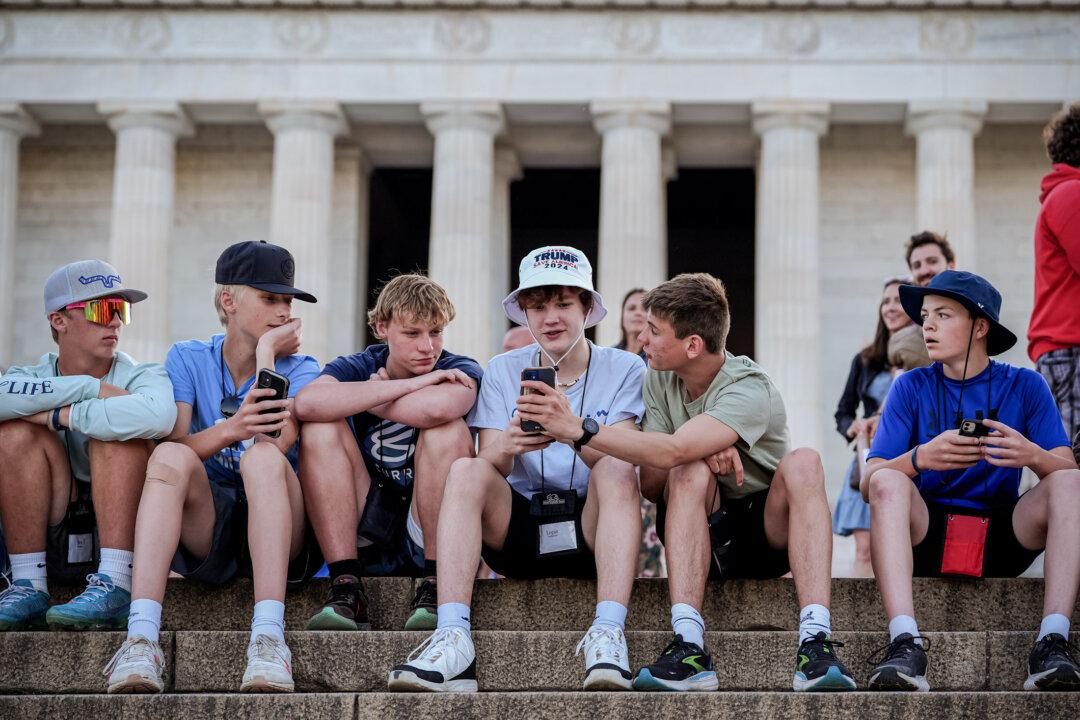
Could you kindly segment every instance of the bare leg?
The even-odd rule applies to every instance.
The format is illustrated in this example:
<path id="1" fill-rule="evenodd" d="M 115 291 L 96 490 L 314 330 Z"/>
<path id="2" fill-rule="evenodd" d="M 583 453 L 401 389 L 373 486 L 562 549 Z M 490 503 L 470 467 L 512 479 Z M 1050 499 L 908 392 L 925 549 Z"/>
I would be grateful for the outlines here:
<path id="1" fill-rule="evenodd" d="M 710 543 L 708 525 L 708 515 L 719 507 L 720 498 L 713 475 L 704 461 L 695 461 L 670 470 L 666 487 L 665 548 L 667 559 L 669 591 L 672 604 L 686 604 L 701 610 L 710 559 Z"/>
<path id="2" fill-rule="evenodd" d="M 858 577 L 873 577 L 873 570 L 870 549 L 870 535 L 869 530 L 856 530 L 852 532 L 855 544 L 854 575 Z"/>
<path id="3" fill-rule="evenodd" d="M 213 499 L 205 469 L 195 452 L 185 445 L 168 442 L 158 446 L 150 457 L 135 526 L 135 554 L 131 595 L 133 599 L 148 599 L 162 603 L 171 562 L 179 543 L 195 556 L 202 557 L 208 555 L 212 544 L 215 515 Z"/>
<path id="4" fill-rule="evenodd" d="M 91 488 L 101 547 L 125 550 L 133 550 L 137 512 L 146 475 L 147 462 L 153 449 L 151 441 L 135 440 L 124 442 L 105 442 L 91 439 L 89 443 L 89 456 L 92 482 Z"/>
<path id="5" fill-rule="evenodd" d="M 924 539 L 928 530 L 929 517 L 926 505 L 908 476 L 892 469 L 878 469 L 870 475 L 868 492 L 871 509 L 871 550 L 873 566 L 887 616 L 891 619 L 901 615 L 914 617 L 912 583 L 913 561 L 912 548 Z"/>
<path id="6" fill-rule="evenodd" d="M 284 601 L 289 559 L 299 551 L 303 539 L 304 521 L 304 509 L 299 483 L 287 459 L 276 446 L 268 442 L 257 442 L 241 456 L 240 467 L 248 503 L 248 542 L 252 563 L 254 601 L 271 600 Z"/>
<path id="7" fill-rule="evenodd" d="M 47 526 L 58 524 L 63 518 L 70 500 L 72 483 L 65 449 L 56 434 L 43 427 L 21 420 L 10 420 L 0 424 L 0 521 L 3 525 L 9 554 L 18 554 L 42 552 L 47 549 Z"/>
<path id="8" fill-rule="evenodd" d="M 594 553 L 598 578 L 597 601 L 616 601 L 625 607 L 629 605 L 641 536 L 640 492 L 634 467 L 625 461 L 606 456 L 596 462 L 590 473 L 588 494 L 582 516 L 582 529 L 585 540 Z"/>
<path id="9" fill-rule="evenodd" d="M 326 561 L 331 562 L 357 558 L 357 528 L 370 485 L 370 479 L 354 437 L 345 421 L 327 423 L 305 423 L 301 429 L 300 480 L 307 512 Z"/>
<path id="10" fill-rule="evenodd" d="M 473 584 L 481 553 L 481 542 L 495 549 L 501 549 L 509 527 L 512 504 L 511 489 L 506 480 L 488 461 L 477 458 L 464 458 L 453 462 L 447 481 L 439 521 L 438 582 L 438 604 L 453 603 L 471 604 Z"/>
<path id="11" fill-rule="evenodd" d="M 1034 550 L 1045 547 L 1044 574 L 1044 615 L 1059 614 L 1071 618 L 1080 582 L 1080 511 L 1080 470 L 1062 470 L 1047 475 L 1021 498 L 1013 513 L 1013 528 L 1017 538 L 1024 547 Z"/>
<path id="12" fill-rule="evenodd" d="M 415 475 L 412 500 L 414 517 L 419 523 L 424 537 L 424 556 L 426 560 L 435 560 L 437 556 L 437 533 L 439 513 L 442 504 L 445 485 L 451 466 L 458 458 L 473 458 L 473 441 L 470 431 L 463 420 L 459 419 L 442 425 L 420 431 L 416 448 Z"/>

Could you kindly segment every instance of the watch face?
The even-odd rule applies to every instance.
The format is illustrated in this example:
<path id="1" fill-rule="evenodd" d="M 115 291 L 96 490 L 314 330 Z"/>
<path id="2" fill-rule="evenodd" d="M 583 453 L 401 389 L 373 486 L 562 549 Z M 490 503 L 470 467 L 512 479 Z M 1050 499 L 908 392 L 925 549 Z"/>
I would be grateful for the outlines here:
<path id="1" fill-rule="evenodd" d="M 595 419 L 591 418 L 586 418 L 583 422 L 583 429 L 590 434 L 594 434 L 598 433 L 599 429 L 598 423 Z"/>

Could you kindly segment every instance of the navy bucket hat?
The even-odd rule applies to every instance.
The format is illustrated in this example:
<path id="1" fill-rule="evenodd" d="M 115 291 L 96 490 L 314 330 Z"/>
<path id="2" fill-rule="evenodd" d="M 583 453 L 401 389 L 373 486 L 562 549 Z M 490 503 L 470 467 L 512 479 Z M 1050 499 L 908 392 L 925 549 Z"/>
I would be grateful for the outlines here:
<path id="1" fill-rule="evenodd" d="M 948 270 L 936 275 L 927 286 L 901 285 L 899 289 L 900 301 L 905 311 L 915 324 L 922 326 L 921 312 L 924 296 L 935 295 L 950 298 L 960 303 L 976 317 L 983 317 L 991 323 L 987 339 L 987 353 L 992 356 L 1005 352 L 1015 345 L 1017 337 L 1000 323 L 1001 295 L 987 280 L 971 272 Z"/>

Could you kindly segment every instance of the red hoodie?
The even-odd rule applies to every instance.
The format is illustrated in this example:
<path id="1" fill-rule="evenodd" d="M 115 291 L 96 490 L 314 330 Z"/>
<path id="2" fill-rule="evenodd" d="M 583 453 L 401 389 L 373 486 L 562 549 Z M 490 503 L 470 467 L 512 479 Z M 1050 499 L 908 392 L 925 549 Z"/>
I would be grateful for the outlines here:
<path id="1" fill-rule="evenodd" d="M 1040 200 L 1042 206 L 1035 228 L 1035 301 L 1028 332 L 1028 355 L 1034 361 L 1049 350 L 1080 346 L 1080 169 L 1059 162 L 1042 181 Z"/>

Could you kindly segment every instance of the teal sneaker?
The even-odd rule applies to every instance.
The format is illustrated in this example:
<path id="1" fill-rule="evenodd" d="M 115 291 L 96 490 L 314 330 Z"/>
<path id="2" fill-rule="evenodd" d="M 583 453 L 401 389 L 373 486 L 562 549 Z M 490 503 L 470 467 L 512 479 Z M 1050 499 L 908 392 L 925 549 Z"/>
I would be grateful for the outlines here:
<path id="1" fill-rule="evenodd" d="M 108 575 L 101 573 L 94 573 L 87 576 L 88 584 L 84 592 L 65 604 L 54 606 L 48 610 L 46 619 L 50 629 L 85 630 L 112 630 L 126 629 L 131 598 L 129 592 L 115 585 Z"/>
<path id="2" fill-rule="evenodd" d="M 405 624 L 405 630 L 421 630 L 432 631 L 437 628 L 437 587 L 435 578 L 425 578 L 419 585 L 412 604 L 413 611 Z"/>
<path id="3" fill-rule="evenodd" d="M 49 608 L 49 594 L 35 589 L 29 580 L 19 579 L 10 584 L 0 595 L 0 631 L 13 631 L 31 629 L 44 629 L 46 625 L 46 614 Z"/>

